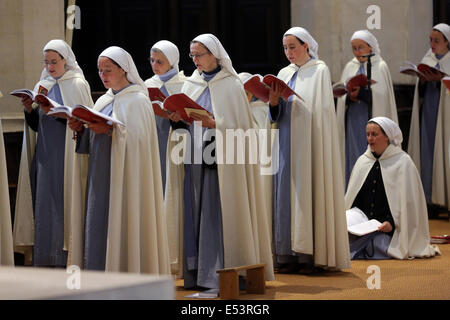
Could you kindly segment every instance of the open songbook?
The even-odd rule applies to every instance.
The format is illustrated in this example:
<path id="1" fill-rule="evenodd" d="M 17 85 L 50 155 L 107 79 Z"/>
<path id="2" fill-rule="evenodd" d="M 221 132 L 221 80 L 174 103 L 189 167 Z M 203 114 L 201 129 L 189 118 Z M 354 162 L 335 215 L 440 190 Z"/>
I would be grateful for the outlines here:
<path id="1" fill-rule="evenodd" d="M 61 118 L 65 118 L 67 119 L 71 117 L 75 118 L 85 123 L 91 123 L 106 122 L 110 121 L 113 123 L 125 126 L 122 122 L 86 106 L 78 104 L 72 107 L 60 105 L 59 104 L 53 106 L 47 114 L 47 115 L 56 117 Z"/>
<path id="2" fill-rule="evenodd" d="M 332 87 L 333 89 L 333 95 L 336 97 L 340 97 L 354 90 L 354 88 L 359 87 L 363 87 L 368 86 L 368 79 L 366 75 L 364 74 L 360 74 L 355 76 L 354 76 L 347 79 L 344 83 L 342 82 L 335 83 Z M 375 84 L 377 82 L 373 79 L 371 79 L 371 85 Z"/>
<path id="3" fill-rule="evenodd" d="M 405 61 L 406 65 L 401 67 L 400 69 L 400 73 L 401 73 L 414 76 L 425 77 L 424 72 L 429 71 L 435 74 L 439 74 L 442 76 L 447 76 L 447 74 L 437 69 L 426 64 L 422 63 L 416 66 L 416 65 L 409 61 Z"/>
<path id="4" fill-rule="evenodd" d="M 166 98 L 164 94 L 160 90 L 156 88 L 148 88 L 149 92 L 149 96 L 151 100 L 155 115 L 161 116 L 167 118 L 167 114 L 178 111 L 185 122 L 190 124 L 195 120 L 191 116 L 192 114 L 203 115 L 211 118 L 211 114 L 193 100 L 183 93 L 173 94 Z"/>
<path id="5" fill-rule="evenodd" d="M 269 101 L 269 95 L 271 84 L 275 82 L 279 84 L 283 88 L 282 97 L 285 101 L 292 95 L 296 96 L 303 101 L 303 99 L 282 80 L 273 75 L 269 74 L 263 77 L 259 74 L 255 74 L 243 82 L 245 90 L 253 94 L 257 98 L 261 100 L 266 103 Z"/>
<path id="6" fill-rule="evenodd" d="M 381 226 L 381 223 L 375 219 L 369 220 L 365 214 L 357 207 L 354 207 L 346 211 L 347 227 L 348 232 L 358 236 L 362 236 L 373 232 L 378 231 L 378 227 Z"/>

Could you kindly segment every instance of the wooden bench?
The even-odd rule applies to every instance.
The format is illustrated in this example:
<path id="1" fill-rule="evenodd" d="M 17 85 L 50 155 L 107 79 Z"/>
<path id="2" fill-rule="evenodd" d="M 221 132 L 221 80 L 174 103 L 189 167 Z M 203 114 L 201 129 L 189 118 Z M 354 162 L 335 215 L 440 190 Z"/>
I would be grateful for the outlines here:
<path id="1" fill-rule="evenodd" d="M 242 266 L 238 267 L 221 269 L 216 271 L 219 275 L 219 297 L 222 299 L 237 299 L 239 296 L 239 271 L 246 271 L 246 292 L 252 294 L 265 294 L 265 268 L 266 264 L 256 264 L 254 265 Z"/>

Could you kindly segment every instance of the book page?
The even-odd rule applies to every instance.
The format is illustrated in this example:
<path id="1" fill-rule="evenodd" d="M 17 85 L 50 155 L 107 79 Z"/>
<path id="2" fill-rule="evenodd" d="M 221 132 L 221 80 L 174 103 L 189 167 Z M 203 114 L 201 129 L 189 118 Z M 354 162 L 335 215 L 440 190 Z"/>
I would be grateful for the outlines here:
<path id="1" fill-rule="evenodd" d="M 368 221 L 348 227 L 348 232 L 350 233 L 358 236 L 362 236 L 373 232 L 378 231 L 378 227 L 382 224 L 380 222 L 374 219 Z"/>
<path id="2" fill-rule="evenodd" d="M 201 115 L 209 117 L 210 116 L 208 112 L 205 110 L 196 109 L 192 108 L 185 108 L 185 111 L 189 118 L 190 116 L 191 118 L 191 114 L 194 114 Z"/>
<path id="3" fill-rule="evenodd" d="M 356 207 L 354 207 L 346 211 L 347 227 L 358 224 L 366 222 L 369 220 L 367 216 L 358 208 Z"/>

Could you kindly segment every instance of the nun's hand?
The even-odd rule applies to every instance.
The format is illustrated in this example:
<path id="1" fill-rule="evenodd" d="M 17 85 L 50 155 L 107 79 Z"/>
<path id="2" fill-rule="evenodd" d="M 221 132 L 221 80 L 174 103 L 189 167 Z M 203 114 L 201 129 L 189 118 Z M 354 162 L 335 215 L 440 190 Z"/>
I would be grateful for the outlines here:
<path id="1" fill-rule="evenodd" d="M 78 120 L 74 118 L 70 118 L 68 121 L 68 125 L 70 129 L 76 132 L 80 132 L 84 130 L 84 127 L 83 122 Z"/>
<path id="2" fill-rule="evenodd" d="M 196 121 L 201 121 L 201 125 L 202 127 L 211 128 L 215 128 L 216 126 L 215 120 L 211 117 L 210 117 L 203 115 L 193 113 L 189 116 Z"/>
<path id="3" fill-rule="evenodd" d="M 175 122 L 179 122 L 182 118 L 180 112 L 178 111 L 174 112 L 173 112 L 168 115 L 168 117 L 171 121 Z"/>
<path id="4" fill-rule="evenodd" d="M 388 233 L 392 231 L 392 225 L 387 221 L 385 221 L 382 225 L 378 227 L 378 231 L 381 232 Z"/>
<path id="5" fill-rule="evenodd" d="M 351 101 L 357 102 L 359 101 L 358 96 L 360 89 L 360 87 L 358 86 L 352 88 L 350 94 L 349 92 L 349 97 Z"/>
<path id="6" fill-rule="evenodd" d="M 279 98 L 281 97 L 283 90 L 282 86 L 278 83 L 276 82 L 272 82 L 269 93 L 269 105 L 272 106 L 277 106 L 279 103 Z"/>
<path id="7" fill-rule="evenodd" d="M 426 81 L 434 81 L 438 82 L 441 81 L 444 76 L 439 72 L 434 72 L 430 70 L 426 70 L 423 72 Z"/>
<path id="8" fill-rule="evenodd" d="M 90 130 L 97 134 L 109 134 L 109 136 L 112 132 L 113 127 L 105 122 L 101 121 L 103 122 L 98 122 L 89 124 L 88 127 Z"/>
<path id="9" fill-rule="evenodd" d="M 25 108 L 28 114 L 29 113 L 32 111 L 32 105 L 33 101 L 29 96 L 25 95 L 23 95 L 21 101 Z"/>

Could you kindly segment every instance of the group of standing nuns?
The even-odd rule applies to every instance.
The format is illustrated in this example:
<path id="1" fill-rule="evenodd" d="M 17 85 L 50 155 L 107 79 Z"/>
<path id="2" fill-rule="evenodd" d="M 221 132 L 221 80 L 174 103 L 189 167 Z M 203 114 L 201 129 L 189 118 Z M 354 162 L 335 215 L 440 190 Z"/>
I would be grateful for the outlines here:
<path id="1" fill-rule="evenodd" d="M 243 83 L 251 74 L 236 72 L 228 54 L 217 37 L 203 33 L 190 42 L 190 55 L 197 70 L 188 78 L 178 68 L 179 54 L 177 46 L 166 39 L 155 43 L 150 50 L 150 63 L 155 76 L 143 82 L 131 56 L 121 47 L 109 47 L 100 54 L 97 61 L 99 75 L 107 91 L 93 104 L 89 87 L 70 47 L 62 40 L 51 40 L 43 49 L 45 68 L 35 89 L 63 105 L 83 104 L 118 120 L 124 124 L 96 123 L 86 125 L 75 119 L 60 119 L 46 115 L 49 109 L 23 98 L 26 119 L 14 235 L 14 250 L 20 252 L 32 246 L 33 265 L 50 267 L 76 264 L 86 269 L 176 275 L 183 278 L 185 288 L 219 288 L 217 269 L 262 263 L 266 264 L 266 280 L 274 280 L 274 269 L 281 273 L 309 273 L 350 268 L 350 259 L 431 257 L 437 253 L 430 245 L 426 206 L 432 202 L 448 208 L 450 195 L 449 150 L 449 128 L 443 124 L 449 120 L 449 98 L 436 75 L 429 73 L 417 80 L 409 142 L 411 157 L 401 149 L 402 135 L 399 127 L 391 77 L 387 65 L 381 57 L 377 39 L 367 30 L 355 31 L 350 42 L 355 58 L 344 67 L 342 81 L 358 74 L 367 74 L 367 55 L 371 53 L 371 73 L 376 85 L 358 88 L 340 98 L 335 106 L 329 69 L 319 57 L 317 41 L 303 27 L 293 27 L 282 36 L 282 43 L 289 65 L 279 71 L 278 77 L 297 93 L 284 100 L 281 86 L 271 84 L 269 102 L 265 103 L 244 90 Z M 260 163 L 223 161 L 226 151 L 217 146 L 226 146 L 229 130 L 267 129 L 268 134 L 258 136 L 280 163 L 274 175 L 262 175 Z M 155 117 L 147 87 L 158 87 L 166 96 L 183 92 L 209 112 L 209 116 L 192 114 L 193 124 L 183 121 L 179 112 Z M 430 34 L 430 50 L 422 61 L 448 73 L 450 26 L 439 23 Z M 369 219 L 377 218 L 382 224 L 378 232 L 362 237 L 348 236 L 345 211 L 353 207 L 363 210 Z M 1 241 L 1 263 L 5 263 L 3 257 L 8 242 Z M 197 154 L 213 156 L 198 159 Z M 245 144 L 246 155 L 252 150 Z M 173 161 L 181 155 L 183 162 Z"/>

